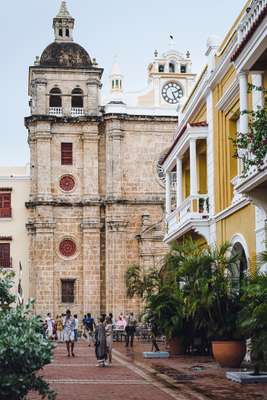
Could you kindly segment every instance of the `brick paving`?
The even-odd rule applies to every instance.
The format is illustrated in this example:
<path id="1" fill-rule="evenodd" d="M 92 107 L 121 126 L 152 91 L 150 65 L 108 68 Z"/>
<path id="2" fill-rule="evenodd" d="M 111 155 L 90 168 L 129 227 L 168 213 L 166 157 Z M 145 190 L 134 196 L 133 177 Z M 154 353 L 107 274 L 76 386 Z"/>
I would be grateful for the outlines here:
<path id="1" fill-rule="evenodd" d="M 123 343 L 116 343 L 114 347 L 114 358 L 112 367 L 102 368 L 97 367 L 93 348 L 88 348 L 85 342 L 80 341 L 75 350 L 76 358 L 67 358 L 64 344 L 60 344 L 55 348 L 53 363 L 45 367 L 41 374 L 58 394 L 57 400 L 86 400 L 90 399 L 99 400 L 121 400 L 169 400 L 173 399 L 182 400 L 267 400 L 267 385 L 250 385 L 243 386 L 227 381 L 224 376 L 226 371 L 222 369 L 208 357 L 178 357 L 162 360 L 144 360 L 141 353 L 145 350 L 150 350 L 150 345 L 136 342 L 134 352 L 126 350 Z M 29 400 L 41 400 L 35 393 L 28 397 Z M 191 370 L 195 366 L 202 366 L 203 370 Z"/>

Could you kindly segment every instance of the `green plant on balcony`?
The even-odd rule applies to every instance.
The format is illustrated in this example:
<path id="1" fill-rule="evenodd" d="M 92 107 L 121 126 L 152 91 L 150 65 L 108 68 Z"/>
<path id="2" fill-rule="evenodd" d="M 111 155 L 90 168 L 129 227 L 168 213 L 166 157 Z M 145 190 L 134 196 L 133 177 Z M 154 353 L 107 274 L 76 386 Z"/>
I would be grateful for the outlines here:
<path id="1" fill-rule="evenodd" d="M 234 156 L 242 161 L 243 169 L 241 177 L 246 177 L 250 168 L 254 166 L 260 171 L 262 169 L 267 152 L 267 92 L 265 89 L 249 84 L 249 92 L 254 91 L 263 91 L 264 101 L 264 106 L 254 111 L 245 110 L 241 113 L 248 115 L 249 121 L 249 130 L 247 134 L 238 132 L 235 140 L 232 139 L 235 150 Z"/>

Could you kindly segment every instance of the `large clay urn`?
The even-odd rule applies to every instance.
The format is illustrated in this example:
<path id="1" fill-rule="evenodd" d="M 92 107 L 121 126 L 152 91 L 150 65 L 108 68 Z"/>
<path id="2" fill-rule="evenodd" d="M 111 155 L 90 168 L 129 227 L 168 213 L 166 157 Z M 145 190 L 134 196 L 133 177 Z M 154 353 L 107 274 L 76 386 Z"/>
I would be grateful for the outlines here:
<path id="1" fill-rule="evenodd" d="M 212 341 L 212 350 L 214 358 L 220 365 L 222 367 L 235 368 L 239 368 L 243 360 L 246 353 L 246 345 L 245 341 Z"/>

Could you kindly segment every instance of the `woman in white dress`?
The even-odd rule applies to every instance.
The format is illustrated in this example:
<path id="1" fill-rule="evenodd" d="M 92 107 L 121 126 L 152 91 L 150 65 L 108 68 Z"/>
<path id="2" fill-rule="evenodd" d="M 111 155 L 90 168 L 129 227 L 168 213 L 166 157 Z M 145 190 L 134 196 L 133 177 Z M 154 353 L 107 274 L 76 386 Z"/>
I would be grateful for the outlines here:
<path id="1" fill-rule="evenodd" d="M 106 337 L 107 350 L 108 360 L 109 365 L 113 364 L 112 363 L 112 355 L 113 337 L 113 329 L 112 320 L 110 316 L 109 316 L 107 317 L 106 318 L 106 323 L 105 327 Z"/>

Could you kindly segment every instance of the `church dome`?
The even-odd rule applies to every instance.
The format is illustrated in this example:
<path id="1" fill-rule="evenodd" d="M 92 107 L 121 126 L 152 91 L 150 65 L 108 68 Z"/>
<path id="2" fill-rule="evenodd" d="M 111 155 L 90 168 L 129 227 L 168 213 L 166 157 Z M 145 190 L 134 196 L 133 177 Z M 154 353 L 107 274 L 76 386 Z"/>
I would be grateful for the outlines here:
<path id="1" fill-rule="evenodd" d="M 54 42 L 49 45 L 43 52 L 40 59 L 40 66 L 49 67 L 54 67 L 85 68 L 91 68 L 92 64 L 90 57 L 86 50 L 78 44 L 70 41 L 71 42 Z"/>

